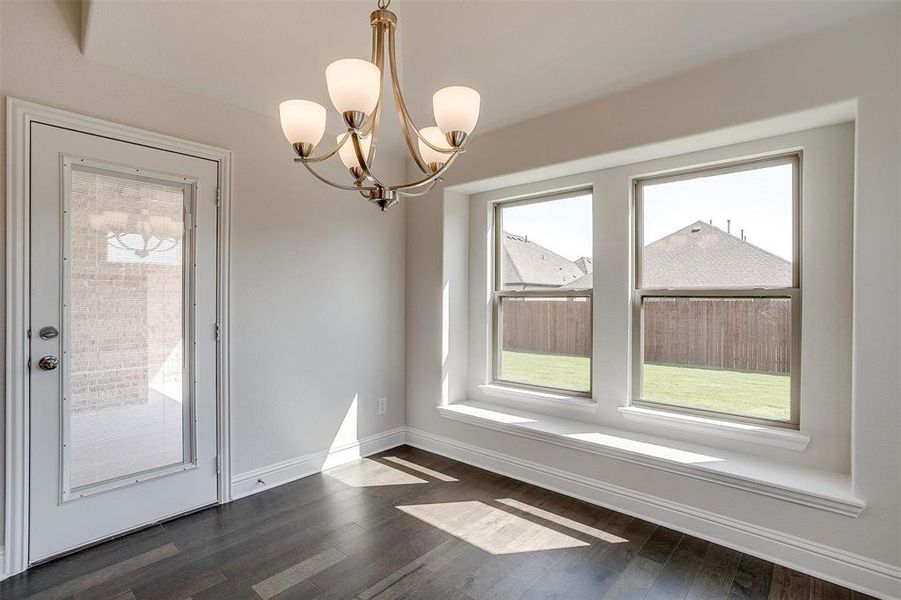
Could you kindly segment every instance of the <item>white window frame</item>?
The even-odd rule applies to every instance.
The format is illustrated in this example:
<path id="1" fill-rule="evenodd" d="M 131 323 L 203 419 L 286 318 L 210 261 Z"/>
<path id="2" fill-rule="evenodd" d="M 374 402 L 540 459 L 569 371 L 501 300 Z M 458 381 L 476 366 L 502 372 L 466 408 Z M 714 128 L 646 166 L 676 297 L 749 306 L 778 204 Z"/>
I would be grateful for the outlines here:
<path id="1" fill-rule="evenodd" d="M 801 306 L 801 207 L 802 151 L 734 161 L 720 165 L 675 171 L 660 175 L 633 177 L 634 241 L 634 258 L 632 306 L 632 384 L 631 405 L 674 413 L 703 416 L 724 420 L 795 429 L 800 429 Z M 644 186 L 708 176 L 713 176 L 781 165 L 792 165 L 793 179 L 792 235 L 793 239 L 792 285 L 788 287 L 715 287 L 648 288 L 642 287 L 641 270 L 643 247 L 643 227 L 642 198 Z M 644 352 L 643 335 L 642 306 L 645 298 L 670 298 L 674 297 L 741 298 L 786 298 L 791 300 L 790 414 L 789 420 L 779 420 L 647 400 L 641 397 Z"/>
<path id="2" fill-rule="evenodd" d="M 589 187 L 554 193 L 545 193 L 524 198 L 495 202 L 493 207 L 494 233 L 492 271 L 492 303 L 491 382 L 495 385 L 583 398 L 593 398 L 593 378 L 594 328 L 593 317 L 594 309 L 593 290 L 507 290 L 503 288 L 502 276 L 503 242 L 503 208 L 555 201 L 588 195 L 593 197 L 593 190 Z M 503 329 L 502 302 L 504 298 L 587 298 L 591 305 L 588 328 L 591 333 L 591 349 L 589 355 L 589 387 L 588 391 L 537 385 L 502 379 L 502 351 Z M 592 239 L 595 234 L 592 227 Z M 592 201 L 592 213 L 594 208 Z"/>

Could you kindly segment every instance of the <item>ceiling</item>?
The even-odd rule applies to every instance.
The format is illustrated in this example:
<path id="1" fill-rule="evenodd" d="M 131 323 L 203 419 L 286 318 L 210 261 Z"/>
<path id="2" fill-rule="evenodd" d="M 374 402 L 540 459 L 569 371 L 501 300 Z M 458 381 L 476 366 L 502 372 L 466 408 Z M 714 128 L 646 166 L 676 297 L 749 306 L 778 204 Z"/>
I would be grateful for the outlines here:
<path id="1" fill-rule="evenodd" d="M 883 5 L 869 2 L 751 1 L 625 1 L 621 2 L 559 1 L 532 2 L 508 1 L 395 0 L 391 7 L 399 16 L 399 48 L 403 89 L 414 118 L 421 127 L 432 123 L 430 94 L 443 85 L 460 84 L 476 88 L 483 96 L 479 129 L 485 131 L 594 98 L 854 18 Z M 264 114 L 276 115 L 278 102 L 289 97 L 311 98 L 329 107 L 323 70 L 332 60 L 349 56 L 369 57 L 369 15 L 376 1 L 241 1 L 183 1 L 129 2 L 90 0 L 85 6 L 84 50 L 86 57 Z M 339 129 L 337 114 L 330 114 L 330 129 Z"/>

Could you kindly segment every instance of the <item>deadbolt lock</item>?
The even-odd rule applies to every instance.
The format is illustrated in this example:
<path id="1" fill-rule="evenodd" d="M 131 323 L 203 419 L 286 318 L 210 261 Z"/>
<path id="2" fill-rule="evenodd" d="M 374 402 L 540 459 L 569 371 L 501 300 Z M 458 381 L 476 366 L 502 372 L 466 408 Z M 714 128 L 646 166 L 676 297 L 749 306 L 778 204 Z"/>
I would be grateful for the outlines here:
<path id="1" fill-rule="evenodd" d="M 58 337 L 59 333 L 55 327 L 51 326 L 46 326 L 39 329 L 39 334 L 40 338 L 46 340 L 50 340 Z"/>
<path id="2" fill-rule="evenodd" d="M 39 359 L 38 364 L 39 368 L 43 370 L 48 371 L 53 370 L 57 368 L 59 363 L 59 359 L 55 356 L 47 355 L 49 356 L 44 356 Z"/>

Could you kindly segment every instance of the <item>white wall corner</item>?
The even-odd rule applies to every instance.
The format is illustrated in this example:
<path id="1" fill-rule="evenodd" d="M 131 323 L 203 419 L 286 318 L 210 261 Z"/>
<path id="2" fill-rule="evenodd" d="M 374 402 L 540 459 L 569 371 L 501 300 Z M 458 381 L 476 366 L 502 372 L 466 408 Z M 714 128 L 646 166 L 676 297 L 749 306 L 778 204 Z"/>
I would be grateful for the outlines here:
<path id="1" fill-rule="evenodd" d="M 92 8 L 92 0 L 81 0 L 80 5 L 80 20 L 79 43 L 79 47 L 82 54 L 86 56 L 86 51 L 88 46 L 90 31 Z"/>
<path id="2" fill-rule="evenodd" d="M 443 194 L 442 269 L 442 379 L 441 396 L 443 405 L 465 400 L 467 392 L 468 355 L 469 253 L 469 197 L 461 193 L 445 190 Z"/>

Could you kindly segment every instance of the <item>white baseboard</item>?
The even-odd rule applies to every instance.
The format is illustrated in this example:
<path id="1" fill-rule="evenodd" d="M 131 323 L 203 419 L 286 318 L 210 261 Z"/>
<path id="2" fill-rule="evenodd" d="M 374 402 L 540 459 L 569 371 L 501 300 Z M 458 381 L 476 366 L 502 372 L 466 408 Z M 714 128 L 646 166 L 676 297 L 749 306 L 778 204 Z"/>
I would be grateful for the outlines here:
<path id="1" fill-rule="evenodd" d="M 888 600 L 901 597 L 901 568 L 842 550 L 664 499 L 457 441 L 413 428 L 406 427 L 406 441 L 409 445 L 510 477 L 675 529 L 871 595 Z"/>
<path id="2" fill-rule="evenodd" d="M 231 490 L 232 500 L 234 500 L 302 478 L 341 464 L 402 445 L 405 441 L 405 427 L 400 427 L 362 438 L 356 442 L 305 455 L 236 475 L 232 479 Z"/>

